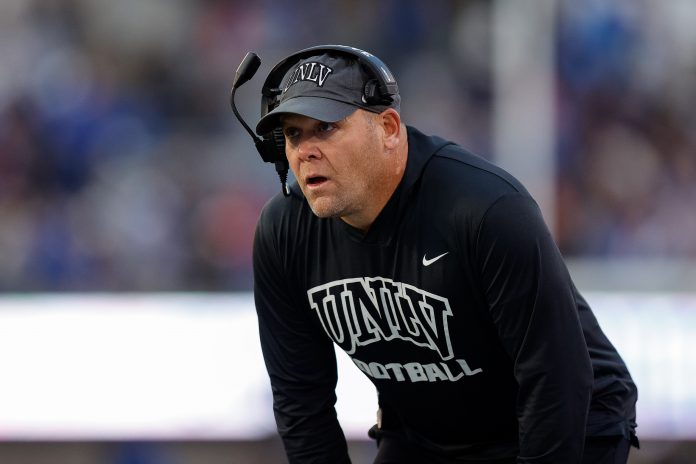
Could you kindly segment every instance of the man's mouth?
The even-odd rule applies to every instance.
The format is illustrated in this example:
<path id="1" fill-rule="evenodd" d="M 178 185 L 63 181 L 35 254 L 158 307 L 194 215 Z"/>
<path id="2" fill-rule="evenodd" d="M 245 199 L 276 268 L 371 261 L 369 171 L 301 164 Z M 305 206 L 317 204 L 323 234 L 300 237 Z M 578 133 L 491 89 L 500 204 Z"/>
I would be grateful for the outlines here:
<path id="1" fill-rule="evenodd" d="M 308 186 L 317 186 L 327 181 L 327 178 L 322 176 L 312 176 L 307 178 L 306 182 Z"/>

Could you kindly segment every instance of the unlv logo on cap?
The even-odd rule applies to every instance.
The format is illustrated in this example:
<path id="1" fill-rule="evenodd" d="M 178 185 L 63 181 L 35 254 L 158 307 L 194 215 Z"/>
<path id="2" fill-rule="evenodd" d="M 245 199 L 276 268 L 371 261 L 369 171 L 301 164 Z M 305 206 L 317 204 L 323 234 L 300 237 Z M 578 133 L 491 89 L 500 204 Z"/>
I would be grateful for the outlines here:
<path id="1" fill-rule="evenodd" d="M 283 90 L 283 93 L 287 91 L 289 87 L 298 82 L 303 81 L 310 81 L 316 83 L 318 87 L 322 87 L 324 84 L 329 74 L 333 72 L 333 69 L 321 63 L 315 62 L 307 62 L 299 65 L 290 76 Z"/>

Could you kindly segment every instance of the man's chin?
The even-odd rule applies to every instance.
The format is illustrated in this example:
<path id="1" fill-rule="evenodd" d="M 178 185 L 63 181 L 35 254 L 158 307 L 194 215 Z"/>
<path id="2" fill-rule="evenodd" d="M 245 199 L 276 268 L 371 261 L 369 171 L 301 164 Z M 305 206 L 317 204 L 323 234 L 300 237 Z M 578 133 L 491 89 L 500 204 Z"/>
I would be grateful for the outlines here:
<path id="1" fill-rule="evenodd" d="M 331 201 L 326 198 L 319 198 L 312 201 L 308 200 L 309 205 L 313 212 L 317 217 L 324 218 L 329 218 L 336 217 L 340 216 L 342 211 L 335 202 Z"/>

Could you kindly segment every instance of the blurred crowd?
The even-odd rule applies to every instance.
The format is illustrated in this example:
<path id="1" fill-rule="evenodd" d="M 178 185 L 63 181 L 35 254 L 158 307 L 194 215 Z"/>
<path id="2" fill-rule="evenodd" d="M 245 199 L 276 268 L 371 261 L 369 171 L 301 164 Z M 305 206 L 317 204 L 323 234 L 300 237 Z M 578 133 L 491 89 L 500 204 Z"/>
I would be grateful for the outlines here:
<path id="1" fill-rule="evenodd" d="M 565 2 L 560 10 L 556 49 L 558 96 L 558 162 L 557 195 L 559 220 L 557 238 L 562 250 L 568 255 L 580 256 L 696 259 L 696 97 L 696 3 L 689 0 L 673 0 L 666 2 L 601 2 Z"/>
<path id="2" fill-rule="evenodd" d="M 300 1 L 14 0 L 0 5 L 0 291 L 222 291 L 251 289 L 251 247 L 255 223 L 262 205 L 281 188 L 271 165 L 264 165 L 229 108 L 229 89 L 236 67 L 249 49 L 258 52 L 263 63 L 257 76 L 237 92 L 237 106 L 252 125 L 258 118 L 260 85 L 273 64 L 298 49 L 321 43 L 346 43 L 371 51 L 388 63 L 400 83 L 404 119 L 422 130 L 449 138 L 485 157 L 495 159 L 491 151 L 493 82 L 492 73 L 491 2 L 478 0 Z M 559 5 L 556 43 L 558 158 L 558 242 L 566 255 L 611 257 L 641 255 L 696 258 L 696 142 L 693 75 L 696 57 L 695 8 L 687 0 L 670 2 L 589 2 L 581 8 L 569 0 Z"/>

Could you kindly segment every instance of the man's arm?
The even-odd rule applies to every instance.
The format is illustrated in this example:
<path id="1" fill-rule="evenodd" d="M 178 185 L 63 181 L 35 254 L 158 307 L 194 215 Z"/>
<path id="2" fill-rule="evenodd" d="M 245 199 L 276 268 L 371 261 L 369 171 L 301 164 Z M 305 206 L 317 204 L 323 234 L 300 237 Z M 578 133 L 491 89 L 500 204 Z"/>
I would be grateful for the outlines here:
<path id="1" fill-rule="evenodd" d="M 276 423 L 291 464 L 349 463 L 346 442 L 335 413 L 335 390 L 337 375 L 335 355 L 332 343 L 312 318 L 309 306 L 303 301 L 297 301 L 296 293 L 289 290 L 289 277 L 284 271 L 272 238 L 264 229 L 264 225 L 261 221 L 257 229 L 254 244 L 254 292 L 262 351 L 272 387 Z"/>
<path id="2" fill-rule="evenodd" d="M 514 374 L 519 386 L 517 402 L 520 448 L 518 463 L 580 463 L 593 379 L 591 364 L 578 316 L 572 283 L 557 247 L 544 223 L 540 212 L 533 200 L 523 194 L 509 194 L 501 198 L 489 208 L 481 224 L 477 240 L 477 259 L 490 312 L 502 343 L 514 363 Z"/>

